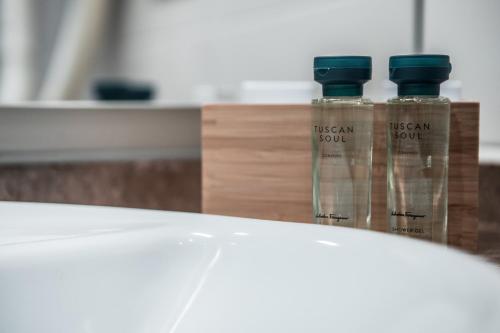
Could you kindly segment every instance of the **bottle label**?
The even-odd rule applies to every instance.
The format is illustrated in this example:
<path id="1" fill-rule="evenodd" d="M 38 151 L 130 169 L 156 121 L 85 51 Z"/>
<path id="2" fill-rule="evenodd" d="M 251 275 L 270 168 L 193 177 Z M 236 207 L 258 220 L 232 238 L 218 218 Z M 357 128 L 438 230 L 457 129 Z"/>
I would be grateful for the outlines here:
<path id="1" fill-rule="evenodd" d="M 394 140 L 413 140 L 420 141 L 425 140 L 426 134 L 431 131 L 431 122 L 390 122 L 389 125 Z"/>
<path id="2" fill-rule="evenodd" d="M 315 215 L 316 218 L 321 219 L 328 219 L 338 223 L 344 221 L 351 219 L 347 216 L 343 216 L 342 214 L 329 213 L 331 214 L 319 213 Z"/>
<path id="3" fill-rule="evenodd" d="M 355 135 L 355 126 L 352 124 L 344 124 L 340 125 L 313 125 L 313 132 L 317 137 L 318 142 L 323 143 L 346 143 L 350 140 L 352 140 L 352 136 Z"/>

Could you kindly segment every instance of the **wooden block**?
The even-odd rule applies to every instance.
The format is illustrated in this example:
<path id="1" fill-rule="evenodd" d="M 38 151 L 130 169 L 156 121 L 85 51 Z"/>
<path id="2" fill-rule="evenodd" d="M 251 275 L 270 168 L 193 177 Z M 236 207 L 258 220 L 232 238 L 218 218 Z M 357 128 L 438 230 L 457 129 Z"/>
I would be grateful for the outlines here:
<path id="1" fill-rule="evenodd" d="M 312 218 L 310 122 L 311 105 L 209 105 L 202 110 L 202 209 L 204 213 L 310 223 Z M 448 231 L 448 244 L 472 251 L 476 250 L 478 219 L 478 159 L 479 103 L 452 103 L 449 170 Z M 373 162 L 372 211 L 373 230 L 387 231 L 386 186 L 386 148 L 385 125 L 386 112 L 384 104 L 375 104 L 375 118 Z"/>

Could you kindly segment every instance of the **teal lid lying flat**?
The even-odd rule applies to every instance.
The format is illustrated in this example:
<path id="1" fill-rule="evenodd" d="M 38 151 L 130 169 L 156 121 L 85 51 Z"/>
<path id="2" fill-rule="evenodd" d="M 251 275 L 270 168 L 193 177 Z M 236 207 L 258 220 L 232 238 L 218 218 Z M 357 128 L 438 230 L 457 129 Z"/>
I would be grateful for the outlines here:
<path id="1" fill-rule="evenodd" d="M 448 79 L 451 71 L 451 65 L 449 56 L 445 55 L 428 55 L 422 54 L 420 55 L 403 55 L 391 56 L 389 60 L 389 76 L 391 81 L 395 82 L 398 86 L 398 96 L 423 95 L 439 96 L 440 84 Z"/>
<path id="2" fill-rule="evenodd" d="M 371 79 L 371 74 L 372 64 L 371 57 L 365 56 L 323 56 L 314 58 L 314 80 L 322 84 L 323 88 L 323 96 L 362 96 L 363 92 L 363 84 Z"/>

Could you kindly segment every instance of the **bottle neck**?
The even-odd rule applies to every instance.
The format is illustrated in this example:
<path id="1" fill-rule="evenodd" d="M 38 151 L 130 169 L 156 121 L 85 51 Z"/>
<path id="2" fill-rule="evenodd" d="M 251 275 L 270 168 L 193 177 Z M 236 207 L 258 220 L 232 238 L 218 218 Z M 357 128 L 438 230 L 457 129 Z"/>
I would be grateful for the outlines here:
<path id="1" fill-rule="evenodd" d="M 440 93 L 440 84 L 428 83 L 400 83 L 398 86 L 398 96 L 402 97 L 405 96 L 432 96 L 437 97 Z"/>
<path id="2" fill-rule="evenodd" d="M 337 84 L 325 84 L 322 86 L 323 96 L 327 98 L 328 97 L 361 97 L 363 94 L 363 85 L 359 84 L 349 83 L 341 84 L 335 83 Z"/>

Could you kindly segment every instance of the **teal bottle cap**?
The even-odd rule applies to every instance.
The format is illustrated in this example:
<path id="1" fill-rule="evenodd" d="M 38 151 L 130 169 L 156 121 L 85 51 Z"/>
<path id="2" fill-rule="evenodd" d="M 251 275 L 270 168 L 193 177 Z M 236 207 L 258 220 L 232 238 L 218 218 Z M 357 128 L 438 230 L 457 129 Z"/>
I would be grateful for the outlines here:
<path id="1" fill-rule="evenodd" d="M 449 79 L 449 75 L 451 71 L 451 63 L 448 55 L 421 54 L 419 55 L 403 55 L 391 56 L 389 60 L 389 76 L 391 81 L 395 82 L 398 86 L 398 96 L 413 96 L 424 95 L 439 96 L 440 84 Z"/>
<path id="2" fill-rule="evenodd" d="M 371 57 L 365 56 L 322 56 L 314 58 L 314 80 L 322 84 L 323 90 L 323 96 L 362 96 L 363 92 L 363 84 L 371 79 L 372 65 Z"/>

